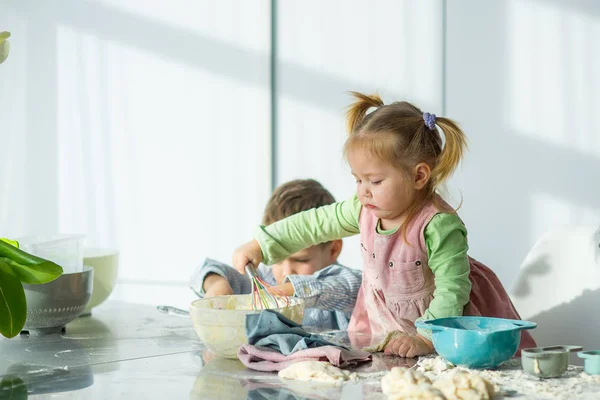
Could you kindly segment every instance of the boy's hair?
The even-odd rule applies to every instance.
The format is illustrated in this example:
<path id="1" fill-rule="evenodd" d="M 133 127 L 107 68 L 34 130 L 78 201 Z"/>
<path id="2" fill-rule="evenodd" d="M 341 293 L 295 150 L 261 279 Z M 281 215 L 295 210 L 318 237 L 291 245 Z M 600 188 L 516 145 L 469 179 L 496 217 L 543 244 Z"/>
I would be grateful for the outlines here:
<path id="1" fill-rule="evenodd" d="M 277 187 L 273 192 L 265 208 L 262 221 L 263 225 L 269 225 L 275 222 L 297 213 L 303 211 L 334 203 L 336 199 L 320 183 L 312 179 L 300 179 L 287 182 Z"/>
<path id="2" fill-rule="evenodd" d="M 357 100 L 348 107 L 347 115 L 348 137 L 344 146 L 344 155 L 357 146 L 365 149 L 383 161 L 389 163 L 407 175 L 416 164 L 423 162 L 427 163 L 431 169 L 430 179 L 422 192 L 422 198 L 408 210 L 407 223 L 412 220 L 426 200 L 433 200 L 440 209 L 447 209 L 447 205 L 441 203 L 435 195 L 436 189 L 450 177 L 460 162 L 467 147 L 466 137 L 455 121 L 438 116 L 434 122 L 443 132 L 446 140 L 442 149 L 442 139 L 437 129 L 431 129 L 426 125 L 422 111 L 410 103 L 404 101 L 385 105 L 378 95 L 367 95 L 356 92 L 350 92 Z M 402 230 L 405 238 L 408 224 L 405 223 Z M 371 107 L 377 108 L 373 112 L 366 114 Z"/>

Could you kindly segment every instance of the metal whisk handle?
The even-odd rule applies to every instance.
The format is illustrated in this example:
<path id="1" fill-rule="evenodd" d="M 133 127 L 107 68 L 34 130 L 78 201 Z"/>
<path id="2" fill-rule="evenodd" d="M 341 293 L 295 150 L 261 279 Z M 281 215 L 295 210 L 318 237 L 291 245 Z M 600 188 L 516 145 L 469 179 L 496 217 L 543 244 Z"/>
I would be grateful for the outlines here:
<path id="1" fill-rule="evenodd" d="M 252 263 L 248 263 L 245 267 L 246 274 L 251 278 L 256 278 L 256 271 L 254 266 Z"/>

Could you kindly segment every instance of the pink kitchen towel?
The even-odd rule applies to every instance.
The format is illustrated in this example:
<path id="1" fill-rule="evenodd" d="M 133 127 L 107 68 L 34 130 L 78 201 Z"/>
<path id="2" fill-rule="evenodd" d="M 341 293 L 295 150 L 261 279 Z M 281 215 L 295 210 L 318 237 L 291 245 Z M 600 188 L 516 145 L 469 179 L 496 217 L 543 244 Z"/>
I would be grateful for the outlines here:
<path id="1" fill-rule="evenodd" d="M 260 347 L 247 344 L 241 346 L 238 352 L 238 357 L 243 364 L 247 367 L 254 370 L 268 372 L 279 371 L 294 363 L 302 361 L 326 361 L 339 368 L 348 368 L 372 360 L 371 354 L 360 350 L 349 350 L 334 346 L 322 346 L 299 351 L 286 355 L 267 347 Z"/>

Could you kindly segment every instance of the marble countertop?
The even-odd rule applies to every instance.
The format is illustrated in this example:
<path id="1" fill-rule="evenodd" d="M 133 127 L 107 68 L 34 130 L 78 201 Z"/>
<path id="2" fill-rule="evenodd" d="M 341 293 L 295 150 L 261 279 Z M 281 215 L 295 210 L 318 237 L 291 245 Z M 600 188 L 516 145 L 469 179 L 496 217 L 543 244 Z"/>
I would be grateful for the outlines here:
<path id="1" fill-rule="evenodd" d="M 196 335 L 189 319 L 160 313 L 155 307 L 110 301 L 93 310 L 93 316 L 81 317 L 69 324 L 63 334 L 21 336 L 11 339 L 0 338 L 0 399 L 50 398 L 97 399 L 167 398 L 212 399 L 224 400 L 231 399 L 383 399 L 378 373 L 399 366 L 410 367 L 415 365 L 416 360 L 385 356 L 381 354 L 375 355 L 373 362 L 359 367 L 356 371 L 373 377 L 345 384 L 339 387 L 280 381 L 276 374 L 248 370 L 239 361 L 217 358 L 204 347 Z M 519 390 L 518 379 L 525 380 L 523 373 L 516 368 L 514 372 L 508 371 L 498 377 L 496 384 L 505 382 L 513 395 L 521 394 L 523 398 L 558 399 L 553 392 L 543 391 L 535 379 L 524 382 L 523 390 Z M 581 370 L 571 369 L 569 387 L 583 387 L 579 392 L 582 396 L 600 393 L 600 379 L 580 379 Z M 348 336 L 342 332 L 324 333 L 329 340 L 349 344 Z"/>
<path id="2" fill-rule="evenodd" d="M 114 302 L 108 302 L 93 310 L 92 316 L 79 318 L 67 325 L 64 333 L 35 336 L 22 335 L 11 339 L 0 338 L 0 399 L 45 398 L 52 398 L 99 399 L 140 398 L 241 399 L 283 399 L 326 398 L 360 399 L 372 392 L 376 394 L 380 389 L 378 384 L 365 382 L 343 387 L 310 387 L 281 382 L 276 374 L 263 373 L 246 369 L 239 361 L 217 358 L 203 346 L 196 334 L 189 319 L 161 313 L 151 306 Z M 393 366 L 412 366 L 416 361 L 399 358 L 379 356 L 376 362 L 362 367 L 364 371 L 384 370 Z"/>

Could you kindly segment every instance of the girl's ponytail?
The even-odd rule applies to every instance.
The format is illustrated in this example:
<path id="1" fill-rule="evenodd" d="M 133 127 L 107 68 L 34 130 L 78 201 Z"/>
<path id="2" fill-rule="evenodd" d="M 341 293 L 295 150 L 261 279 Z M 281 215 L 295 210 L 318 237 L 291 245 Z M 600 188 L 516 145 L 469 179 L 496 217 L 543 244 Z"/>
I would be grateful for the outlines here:
<path id="1" fill-rule="evenodd" d="M 350 94 L 355 97 L 356 101 L 349 106 L 346 115 L 346 120 L 348 133 L 351 134 L 362 125 L 364 119 L 369 108 L 374 107 L 379 107 L 385 105 L 378 95 L 367 95 L 357 92 L 351 91 Z"/>
<path id="2" fill-rule="evenodd" d="M 468 147 L 466 136 L 459 127 L 453 120 L 441 117 L 437 117 L 435 122 L 443 132 L 445 139 L 445 144 L 441 152 L 437 158 L 437 161 L 431 173 L 432 187 L 437 188 L 442 184 L 450 177 L 457 167 L 462 159 L 464 153 Z"/>

